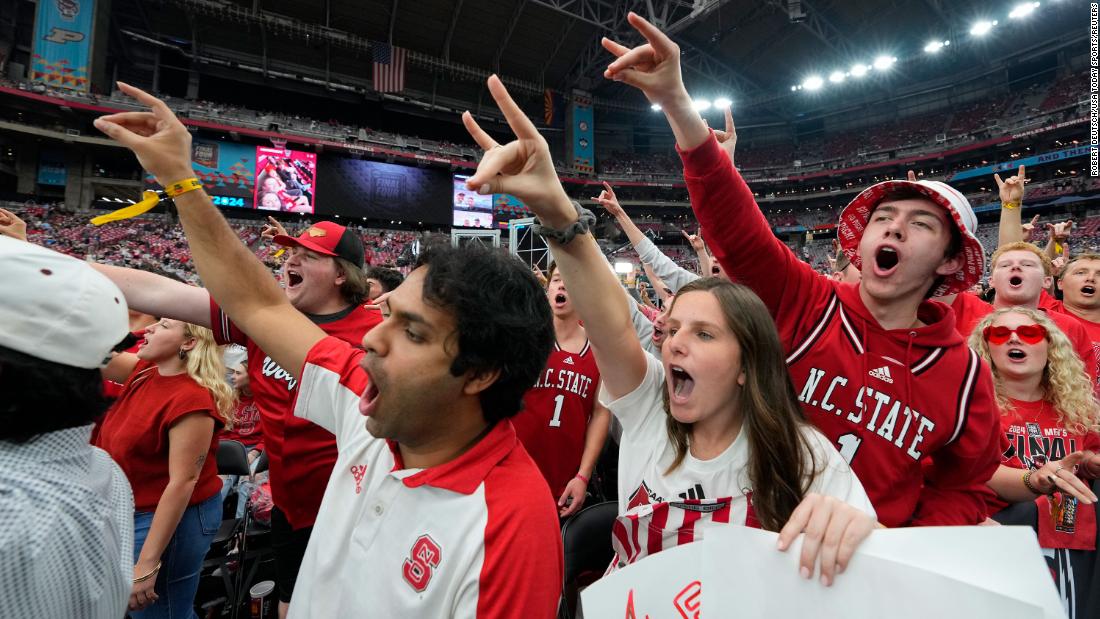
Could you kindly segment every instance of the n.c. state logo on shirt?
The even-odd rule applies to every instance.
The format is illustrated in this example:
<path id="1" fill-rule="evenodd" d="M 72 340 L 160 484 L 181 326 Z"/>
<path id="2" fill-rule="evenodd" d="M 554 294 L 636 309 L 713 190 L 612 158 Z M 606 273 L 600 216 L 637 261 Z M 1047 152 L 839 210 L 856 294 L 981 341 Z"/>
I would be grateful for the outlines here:
<path id="1" fill-rule="evenodd" d="M 402 571 L 405 581 L 418 593 L 424 592 L 428 586 L 435 570 L 440 564 L 442 556 L 442 549 L 429 534 L 423 534 L 417 538 L 410 551 L 409 557 L 403 562 Z"/>

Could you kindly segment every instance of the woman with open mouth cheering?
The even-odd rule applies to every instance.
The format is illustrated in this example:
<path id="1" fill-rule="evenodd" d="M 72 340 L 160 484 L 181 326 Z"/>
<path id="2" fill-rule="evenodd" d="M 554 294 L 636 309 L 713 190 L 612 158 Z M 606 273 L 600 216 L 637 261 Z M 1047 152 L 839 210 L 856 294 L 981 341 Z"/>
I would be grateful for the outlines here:
<path id="1" fill-rule="evenodd" d="M 1036 502 L 1038 536 L 1063 597 L 1070 602 L 1070 617 L 1074 607 L 1084 608 L 1089 592 L 1087 586 L 1076 587 L 1074 575 L 1089 573 L 1084 569 L 1075 569 L 1072 565 L 1096 563 L 1096 496 L 1087 483 L 1100 476 L 1100 437 L 1097 433 L 1098 407 L 1089 376 L 1066 335 L 1042 312 L 1021 306 L 996 310 L 978 323 L 969 344 L 991 365 L 1003 429 L 1009 444 L 1001 464 L 988 485 L 999 495 L 990 501 L 989 510 L 995 519 L 1007 524 L 1020 524 L 1020 510 L 1001 511 L 1010 503 Z"/>

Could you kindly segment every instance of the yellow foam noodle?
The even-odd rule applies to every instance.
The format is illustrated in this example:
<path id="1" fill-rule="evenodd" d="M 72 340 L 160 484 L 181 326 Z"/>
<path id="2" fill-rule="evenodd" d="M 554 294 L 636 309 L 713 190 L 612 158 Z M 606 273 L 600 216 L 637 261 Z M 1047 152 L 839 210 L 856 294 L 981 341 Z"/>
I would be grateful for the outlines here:
<path id="1" fill-rule="evenodd" d="M 100 226 L 110 222 L 123 220 L 135 217 L 145 213 L 157 205 L 160 201 L 160 197 L 157 192 L 147 190 L 143 192 L 142 200 L 139 202 L 115 211 L 93 218 L 90 223 L 96 226 Z"/>
<path id="2" fill-rule="evenodd" d="M 278 258 L 280 257 L 285 253 L 286 249 L 285 248 L 281 248 L 274 254 L 273 258 Z"/>

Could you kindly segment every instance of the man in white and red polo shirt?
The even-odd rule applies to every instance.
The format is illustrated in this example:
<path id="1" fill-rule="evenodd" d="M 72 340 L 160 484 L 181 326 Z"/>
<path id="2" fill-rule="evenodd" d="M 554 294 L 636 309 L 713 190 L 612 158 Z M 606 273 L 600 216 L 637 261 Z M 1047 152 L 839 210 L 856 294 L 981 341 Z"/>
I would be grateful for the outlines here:
<path id="1" fill-rule="evenodd" d="M 272 494 L 272 537 L 280 615 L 284 618 L 329 475 L 337 458 L 337 445 L 330 431 L 292 415 L 292 404 L 297 391 L 297 373 L 287 371 L 229 319 L 206 290 L 143 271 L 94 264 L 123 290 L 131 306 L 155 315 L 182 320 L 211 328 L 219 344 L 236 343 L 247 348 L 250 384 L 260 416 L 269 465 Z M 357 345 L 368 330 L 381 322 L 381 313 L 363 306 L 369 287 L 363 268 L 364 252 L 361 240 L 352 230 L 325 220 L 307 228 L 296 238 L 279 233 L 273 240 L 288 249 L 288 256 L 281 268 L 284 298 L 327 334 Z"/>

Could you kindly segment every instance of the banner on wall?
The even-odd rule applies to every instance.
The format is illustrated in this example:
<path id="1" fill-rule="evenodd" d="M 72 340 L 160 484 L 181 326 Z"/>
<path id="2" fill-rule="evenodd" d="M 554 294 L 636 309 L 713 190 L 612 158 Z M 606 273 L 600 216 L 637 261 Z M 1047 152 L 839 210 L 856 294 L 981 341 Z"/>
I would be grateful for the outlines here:
<path id="1" fill-rule="evenodd" d="M 89 77 L 93 19 L 95 0 L 39 0 L 36 14 L 34 46 L 29 72 L 31 80 L 42 82 L 49 86 L 87 92 L 89 88 Z"/>
<path id="2" fill-rule="evenodd" d="M 574 91 L 569 104 L 569 119 L 567 140 L 570 150 L 570 159 L 574 168 L 579 172 L 591 173 L 595 172 L 594 139 L 594 116 L 591 96 L 581 91 Z"/>
<path id="3" fill-rule="evenodd" d="M 1014 171 L 1021 165 L 1029 167 L 1048 164 L 1088 155 L 1092 146 L 1084 145 L 1058 151 L 1053 151 L 1034 156 L 963 171 L 952 176 L 948 181 L 952 182 L 982 176 L 990 176 L 996 173 Z"/>

